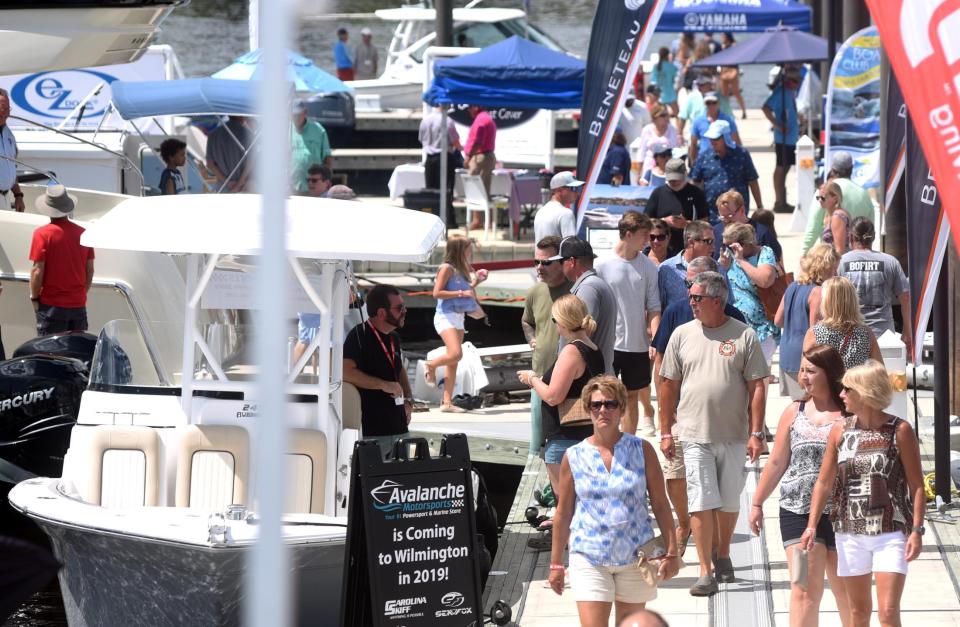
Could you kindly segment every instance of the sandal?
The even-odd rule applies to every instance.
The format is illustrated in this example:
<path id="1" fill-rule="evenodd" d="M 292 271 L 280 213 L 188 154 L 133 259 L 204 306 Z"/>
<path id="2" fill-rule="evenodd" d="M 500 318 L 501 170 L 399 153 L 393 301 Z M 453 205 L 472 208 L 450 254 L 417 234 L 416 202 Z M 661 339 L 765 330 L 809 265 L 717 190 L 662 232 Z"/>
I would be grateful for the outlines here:
<path id="1" fill-rule="evenodd" d="M 435 370 L 425 363 L 424 374 L 424 380 L 427 386 L 431 388 L 436 388 L 436 375 Z"/>
<path id="2" fill-rule="evenodd" d="M 688 530 L 684 538 L 680 539 L 678 537 L 678 555 L 682 558 L 687 548 L 688 543 L 690 538 L 692 534 L 692 529 L 688 529 Z"/>
<path id="3" fill-rule="evenodd" d="M 440 406 L 440 411 L 446 413 L 467 413 L 465 409 L 456 405 L 450 404 L 444 404 Z"/>

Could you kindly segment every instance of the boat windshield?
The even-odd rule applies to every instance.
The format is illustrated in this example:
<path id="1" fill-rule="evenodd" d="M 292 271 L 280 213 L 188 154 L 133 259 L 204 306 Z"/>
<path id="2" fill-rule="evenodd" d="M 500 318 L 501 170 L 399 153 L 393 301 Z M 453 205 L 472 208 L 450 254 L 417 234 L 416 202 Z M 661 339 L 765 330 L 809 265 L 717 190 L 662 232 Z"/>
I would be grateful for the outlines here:
<path id="1" fill-rule="evenodd" d="M 106 324 L 100 333 L 91 366 L 90 388 L 126 386 L 133 387 L 180 387 L 182 382 L 183 324 L 151 321 L 139 323 L 132 320 L 113 320 Z M 201 350 L 197 350 L 194 368 L 195 379 L 212 380 L 216 378 L 216 369 L 221 368 L 228 380 L 248 380 L 252 371 L 252 361 L 248 348 L 252 346 L 250 325 L 219 321 L 200 325 L 201 336 L 216 364 L 212 364 Z"/>
<path id="2" fill-rule="evenodd" d="M 538 28 L 521 18 L 517 18 L 493 23 L 481 22 L 463 24 L 456 27 L 454 34 L 454 45 L 458 47 L 467 47 L 484 48 L 509 38 L 515 35 L 545 46 L 556 51 L 565 52 L 564 48 Z M 435 37 L 433 36 L 421 41 L 409 55 L 417 62 L 422 63 L 424 53 L 428 47 L 435 45 Z"/>

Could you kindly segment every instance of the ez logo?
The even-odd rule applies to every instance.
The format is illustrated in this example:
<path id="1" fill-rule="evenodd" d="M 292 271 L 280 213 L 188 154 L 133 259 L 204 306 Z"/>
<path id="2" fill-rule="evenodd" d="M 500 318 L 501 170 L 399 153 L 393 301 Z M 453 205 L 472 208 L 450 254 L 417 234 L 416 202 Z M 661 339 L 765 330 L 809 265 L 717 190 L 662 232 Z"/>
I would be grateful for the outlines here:
<path id="1" fill-rule="evenodd" d="M 33 115 L 56 120 L 63 119 L 89 96 L 84 114 L 86 120 L 102 115 L 111 99 L 110 84 L 118 79 L 114 76 L 103 72 L 83 69 L 45 72 L 28 75 L 16 82 L 10 90 L 11 99 L 16 106 Z"/>

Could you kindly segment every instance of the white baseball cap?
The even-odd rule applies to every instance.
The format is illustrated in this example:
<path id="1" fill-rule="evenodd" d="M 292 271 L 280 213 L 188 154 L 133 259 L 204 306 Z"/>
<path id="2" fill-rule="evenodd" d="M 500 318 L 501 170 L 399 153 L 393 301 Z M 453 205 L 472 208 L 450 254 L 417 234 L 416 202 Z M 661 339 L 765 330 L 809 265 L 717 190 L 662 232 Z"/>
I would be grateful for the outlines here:
<path id="1" fill-rule="evenodd" d="M 584 182 L 575 178 L 572 172 L 568 171 L 564 171 L 554 175 L 551 179 L 550 184 L 550 189 L 555 190 L 567 187 L 575 188 L 584 185 Z"/>

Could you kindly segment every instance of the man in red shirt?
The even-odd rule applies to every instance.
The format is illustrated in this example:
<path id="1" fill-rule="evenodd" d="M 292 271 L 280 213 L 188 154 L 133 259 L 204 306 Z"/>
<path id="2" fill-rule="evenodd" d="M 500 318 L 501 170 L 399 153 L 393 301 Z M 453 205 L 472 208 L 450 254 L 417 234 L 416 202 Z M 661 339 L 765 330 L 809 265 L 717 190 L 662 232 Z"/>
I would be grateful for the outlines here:
<path id="1" fill-rule="evenodd" d="M 468 111 L 473 120 L 464 149 L 465 155 L 465 166 L 469 175 L 479 175 L 483 183 L 489 199 L 492 176 L 496 161 L 494 152 L 495 146 L 496 126 L 489 114 L 478 105 L 468 105 Z M 481 214 L 475 212 L 470 229 L 483 229 Z"/>
<path id="2" fill-rule="evenodd" d="M 85 306 L 87 294 L 92 282 L 94 271 L 94 250 L 79 243 L 84 229 L 69 219 L 76 205 L 76 198 L 68 194 L 64 185 L 49 185 L 45 194 L 37 198 L 35 205 L 37 212 L 51 217 L 50 223 L 34 230 L 29 259 L 34 262 L 30 280 L 30 298 L 35 310 L 38 336 L 42 336 L 67 331 L 85 331 L 88 326 Z"/>

